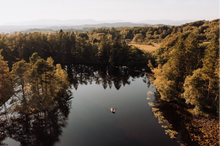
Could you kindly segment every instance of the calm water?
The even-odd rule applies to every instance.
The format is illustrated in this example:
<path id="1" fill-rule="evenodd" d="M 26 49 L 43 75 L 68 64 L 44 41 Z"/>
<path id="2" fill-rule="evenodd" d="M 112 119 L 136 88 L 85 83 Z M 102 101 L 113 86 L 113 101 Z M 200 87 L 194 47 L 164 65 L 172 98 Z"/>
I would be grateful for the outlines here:
<path id="1" fill-rule="evenodd" d="M 103 71 L 80 71 L 75 68 L 75 73 L 70 76 L 72 84 L 71 90 L 73 94 L 73 98 L 67 101 L 64 101 L 59 108 L 44 119 L 35 116 L 27 120 L 24 116 L 19 119 L 10 121 L 14 127 L 5 127 L 9 130 L 0 138 L 0 144 L 7 144 L 11 146 L 22 145 L 44 145 L 67 146 L 104 146 L 153 146 L 171 146 L 179 145 L 182 140 L 178 134 L 175 134 L 176 138 L 172 139 L 172 129 L 181 129 L 179 128 L 170 128 L 170 121 L 167 121 L 165 111 L 164 113 L 158 108 L 153 107 L 158 102 L 155 98 L 156 92 L 155 86 L 149 84 L 149 76 L 143 73 L 135 73 L 131 74 L 126 71 L 114 71 L 114 73 Z M 115 114 L 110 111 L 111 106 L 116 109 Z M 175 121 L 175 117 L 172 118 L 171 121 Z M 178 122 L 175 124 L 178 126 Z"/>
<path id="2" fill-rule="evenodd" d="M 149 89 L 146 84 L 143 82 L 143 78 L 139 78 L 135 79 L 129 78 L 130 84 L 123 86 L 118 90 L 114 87 L 105 89 L 100 85 L 95 84 L 94 82 L 90 85 L 79 85 L 78 89 L 73 91 L 74 95 L 74 99 L 72 99 L 72 108 L 70 113 L 67 127 L 63 129 L 63 133 L 60 139 L 60 143 L 56 143 L 57 146 L 62 145 L 69 146 L 73 145 L 86 146 L 90 145 L 95 146 L 103 145 L 108 146 L 123 146 L 121 145 L 131 146 L 140 145 L 138 146 L 147 145 L 153 145 L 151 146 L 160 145 L 177 145 L 176 141 L 169 138 L 165 133 L 163 128 L 161 128 L 161 124 L 158 124 L 158 120 L 154 116 L 148 103 L 149 102 L 154 100 L 154 96 L 152 95 L 147 96 L 148 91 L 155 92 L 155 87 L 150 85 Z M 111 113 L 110 110 L 111 106 L 117 109 L 115 114 Z M 149 100 L 145 99 L 148 97 L 152 98 Z"/>

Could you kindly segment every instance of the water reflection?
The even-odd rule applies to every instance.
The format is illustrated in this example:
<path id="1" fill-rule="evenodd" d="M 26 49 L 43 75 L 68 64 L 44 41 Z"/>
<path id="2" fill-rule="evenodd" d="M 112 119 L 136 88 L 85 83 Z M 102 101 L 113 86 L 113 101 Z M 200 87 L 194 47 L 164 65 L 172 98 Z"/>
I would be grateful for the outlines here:
<path id="1" fill-rule="evenodd" d="M 124 87 L 127 83 L 128 86 L 130 83 L 129 78 L 131 77 L 135 79 L 136 78 L 142 77 L 146 75 L 145 74 L 139 71 L 133 71 L 129 70 L 126 68 L 118 67 L 120 68 L 112 68 L 108 66 L 101 66 L 103 67 L 95 66 L 76 65 L 72 65 L 67 67 L 68 69 L 70 81 L 73 85 L 76 90 L 78 89 L 78 85 L 80 84 L 83 85 L 92 84 L 93 80 L 95 83 L 95 84 L 102 85 L 105 90 L 108 86 L 111 89 L 113 85 L 118 91 L 120 89 L 123 84 Z M 145 78 L 142 80 L 146 82 L 146 78 Z"/>
<path id="2" fill-rule="evenodd" d="M 0 118 L 0 145 L 6 145 L 2 142 L 8 137 L 9 137 L 19 142 L 21 146 L 45 146 L 43 145 L 51 146 L 55 144 L 57 142 L 59 142 L 59 137 L 62 133 L 62 128 L 66 126 L 67 124 L 67 119 L 70 111 L 71 103 L 71 97 L 69 93 L 64 93 L 61 98 L 57 101 L 59 103 L 57 107 L 56 107 L 51 111 L 43 110 L 45 111 L 40 111 L 36 113 L 26 114 L 20 114 L 18 110 L 18 112 L 14 112 L 11 108 L 13 107 L 8 107 L 8 112 L 2 112 Z"/>
<path id="3" fill-rule="evenodd" d="M 5 139 L 10 138 L 20 143 L 21 146 L 51 146 L 60 141 L 60 137 L 62 134 L 62 130 L 67 124 L 67 120 L 70 112 L 71 104 L 71 94 L 67 90 L 60 98 L 56 98 L 56 101 L 51 103 L 51 107 L 55 105 L 55 102 L 59 104 L 52 110 L 35 111 L 32 113 L 22 112 L 26 106 L 22 104 L 20 110 L 16 109 L 14 104 L 11 98 L 0 107 L 0 145 L 7 145 L 4 143 Z M 104 89 L 113 87 L 119 90 L 123 86 L 130 84 L 129 78 L 131 77 L 134 79 L 145 75 L 144 73 L 131 71 L 121 68 L 99 67 L 79 65 L 75 66 L 71 65 L 66 68 L 68 72 L 70 81 L 73 87 L 77 90 L 79 85 L 83 85 L 92 84 L 93 81 L 95 84 L 102 85 Z M 110 112 L 114 113 L 118 110 L 115 108 Z M 146 77 L 142 79 L 146 81 Z M 5 108 L 2 107 L 5 106 Z"/>
<path id="4" fill-rule="evenodd" d="M 194 115 L 190 113 L 183 107 L 175 103 L 169 103 L 161 100 L 159 95 L 158 92 L 153 93 L 155 98 L 154 98 L 153 102 L 149 102 L 149 105 L 153 107 L 152 108 L 151 110 L 154 116 L 158 121 L 162 128 L 164 128 L 165 134 L 169 136 L 172 139 L 177 139 L 177 142 L 181 145 L 193 146 L 206 145 L 219 145 L 219 132 L 218 123 L 219 125 L 218 119 L 217 119 L 213 117 L 207 117 L 199 115 Z"/>
<path id="5" fill-rule="evenodd" d="M 93 97 L 86 94 L 82 95 L 84 99 L 78 101 L 74 108 L 77 112 L 71 114 L 74 120 L 68 128 L 74 127 L 69 133 L 75 132 L 71 138 L 74 142 L 77 140 L 83 143 L 86 141 L 80 140 L 83 136 L 94 142 L 104 144 L 107 140 L 109 145 L 113 143 L 120 145 L 134 145 L 156 145 L 161 142 L 158 139 L 169 142 L 166 145 L 173 145 L 175 141 L 170 141 L 162 136 L 166 136 L 177 141 L 182 145 L 218 145 L 218 119 L 193 115 L 183 108 L 174 103 L 168 103 L 161 100 L 159 94 L 153 89 L 149 89 L 151 85 L 150 76 L 138 71 L 131 71 L 125 68 L 118 68 L 102 67 L 78 65 L 76 66 L 72 65 L 66 67 L 68 72 L 70 81 L 75 90 L 79 91 L 79 85 L 83 85 L 94 84 L 101 85 L 105 91 L 98 98 L 95 92 Z M 62 130 L 67 126 L 67 120 L 70 114 L 71 102 L 71 94 L 67 92 L 57 99 L 58 105 L 51 111 L 46 110 L 28 114 L 22 114 L 13 110 L 13 106 L 9 107 L 9 101 L 5 104 L 7 108 L 0 107 L 0 145 L 4 145 L 5 139 L 10 138 L 18 142 L 23 146 L 45 146 L 51 146 L 59 143 L 61 135 L 65 135 Z M 141 93 L 140 86 L 134 88 L 130 86 L 125 90 L 120 87 L 132 84 L 130 80 L 136 80 L 138 77 L 141 84 L 143 81 L 148 88 L 143 89 L 145 93 Z M 107 88 L 119 90 L 120 98 L 112 97 L 114 90 L 107 90 Z M 113 116 L 105 113 L 102 107 L 107 107 L 107 111 L 113 113 L 118 112 Z M 107 92 L 111 98 L 100 98 L 106 96 Z M 147 110 L 152 115 L 146 115 Z M 80 95 L 88 88 L 84 88 Z M 161 129 L 162 133 L 156 133 Z M 158 123 L 153 122 L 156 118 Z M 93 131 L 91 135 L 87 133 Z M 119 113 L 117 108 L 120 108 Z M 93 140 L 94 137 L 98 139 Z M 76 124 L 75 126 L 71 125 Z M 88 143 L 83 144 L 87 145 Z"/>

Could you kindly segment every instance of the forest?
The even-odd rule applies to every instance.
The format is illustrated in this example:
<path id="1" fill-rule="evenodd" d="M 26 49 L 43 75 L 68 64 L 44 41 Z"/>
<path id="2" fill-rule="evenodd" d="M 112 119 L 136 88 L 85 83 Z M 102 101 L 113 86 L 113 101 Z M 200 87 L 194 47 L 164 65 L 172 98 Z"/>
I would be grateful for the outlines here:
<path id="1" fill-rule="evenodd" d="M 181 137 L 192 144 L 205 145 L 217 145 L 219 136 L 219 52 L 219 18 L 211 21 L 207 21 L 203 20 L 184 24 L 179 26 L 173 26 L 159 25 L 139 27 L 85 28 L 80 30 L 72 29 L 62 29 L 58 31 L 26 32 L 20 32 L 9 34 L 0 34 L 0 104 L 1 118 L 5 119 L 0 121 L 0 141 L 4 140 L 8 135 L 24 144 L 33 145 L 39 144 L 40 145 L 52 145 L 59 140 L 59 136 L 62 132 L 62 127 L 65 127 L 68 115 L 70 111 L 72 94 L 70 90 L 71 87 L 77 89 L 79 84 L 88 84 L 92 82 L 96 84 L 102 84 L 103 89 L 115 87 L 118 91 L 122 85 L 130 84 L 129 77 L 133 77 L 144 76 L 145 72 L 150 77 L 150 81 L 142 80 L 150 86 L 152 83 L 158 91 L 154 93 L 156 106 L 152 107 L 152 112 L 158 119 L 158 121 L 167 119 L 169 124 L 169 130 L 164 130 L 172 139 L 177 135 L 178 131 L 188 133 L 187 137 Z M 143 50 L 131 44 L 144 45 L 156 45 L 160 46 L 154 51 Z M 170 114 L 170 110 L 175 110 L 175 116 Z M 172 122 L 177 119 L 179 119 L 178 125 Z M 52 139 L 52 141 L 48 141 L 44 138 Z M 20 131 L 27 134 L 25 135 L 19 132 Z"/>
<path id="2" fill-rule="evenodd" d="M 219 30 L 216 28 L 219 27 L 219 20 L 214 20 L 209 24 L 213 27 L 207 35 L 206 33 L 207 31 L 201 29 L 202 27 L 200 26 L 198 31 L 197 29 L 191 32 L 185 32 L 177 34 L 171 35 L 165 38 L 163 45 L 152 54 L 155 56 L 156 66 L 149 61 L 149 65 L 151 69 L 154 74 L 154 80 L 153 82 L 161 96 L 164 101 L 171 102 L 176 102 L 186 104 L 192 106 L 193 112 L 198 114 L 204 113 L 208 114 L 213 113 L 218 115 L 219 111 Z M 212 36 L 209 40 L 207 36 Z"/>
<path id="3" fill-rule="evenodd" d="M 27 113 L 38 109 L 51 108 L 45 105 L 52 105 L 46 102 L 56 101 L 53 98 L 63 93 L 68 87 L 68 76 L 64 68 L 66 66 L 77 65 L 94 65 L 103 67 L 120 68 L 126 68 L 130 70 L 142 70 L 153 73 L 152 82 L 161 96 L 161 99 L 167 102 L 174 102 L 186 106 L 196 113 L 200 113 L 218 115 L 219 111 L 219 19 L 208 21 L 203 20 L 184 24 L 179 26 L 169 26 L 161 25 L 138 27 L 99 28 L 83 29 L 87 31 L 67 30 L 62 30 L 50 33 L 43 32 L 0 34 L 0 47 L 1 51 L 0 64 L 1 77 L 0 78 L 0 99 L 2 106 L 14 93 L 15 97 L 20 96 L 14 101 L 18 110 L 21 103 L 28 106 L 20 111 Z M 132 43 L 139 44 L 144 44 L 161 43 L 160 47 L 153 52 L 144 51 L 129 44 Z M 37 99 L 36 105 L 27 104 Z M 43 102 L 45 107 L 42 106 Z"/>
<path id="4" fill-rule="evenodd" d="M 3 48 L 2 54 L 8 62 L 10 67 L 12 67 L 13 62 L 23 59 L 27 62 L 29 58 L 35 51 L 43 58 L 52 57 L 56 63 L 67 64 L 73 64 L 108 65 L 116 66 L 117 65 L 123 65 L 131 67 L 140 67 L 146 65 L 145 57 L 147 54 L 137 48 L 132 48 L 131 46 L 127 45 L 125 41 L 122 41 L 118 35 L 113 41 L 108 39 L 106 35 L 102 37 L 99 43 L 94 39 L 93 41 L 89 41 L 87 35 L 83 33 L 76 35 L 72 32 L 73 33 L 60 31 L 53 34 L 34 33 L 24 34 L 21 33 L 17 34 L 7 35 L 1 34 L 1 48 Z"/>

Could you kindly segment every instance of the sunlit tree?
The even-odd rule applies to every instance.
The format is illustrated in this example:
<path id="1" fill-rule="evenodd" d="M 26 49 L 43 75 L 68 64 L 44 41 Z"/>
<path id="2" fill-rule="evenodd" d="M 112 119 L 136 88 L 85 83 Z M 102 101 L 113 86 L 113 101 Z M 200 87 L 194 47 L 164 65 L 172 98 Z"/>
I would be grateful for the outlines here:
<path id="1" fill-rule="evenodd" d="M 0 105 L 4 104 L 12 95 L 13 93 L 13 83 L 10 73 L 9 68 L 7 62 L 8 61 L 4 61 L 3 58 L 1 54 L 1 49 L 0 51 Z"/>
<path id="2" fill-rule="evenodd" d="M 30 113 L 40 111 L 50 111 L 54 109 L 57 105 L 57 98 L 61 97 L 62 93 L 66 92 L 65 91 L 68 87 L 69 83 L 67 79 L 67 75 L 66 71 L 61 68 L 61 65 L 54 66 L 53 63 L 54 62 L 52 58 L 51 57 L 46 60 L 43 59 L 39 57 L 37 53 L 34 53 L 30 58 L 30 63 L 27 63 L 23 60 L 14 64 L 12 70 L 13 76 L 16 82 L 16 85 L 18 89 L 21 85 L 21 89 L 16 91 L 18 94 L 14 97 L 18 99 L 16 101 L 15 99 L 16 105 L 16 109 L 21 112 L 24 113 Z"/>

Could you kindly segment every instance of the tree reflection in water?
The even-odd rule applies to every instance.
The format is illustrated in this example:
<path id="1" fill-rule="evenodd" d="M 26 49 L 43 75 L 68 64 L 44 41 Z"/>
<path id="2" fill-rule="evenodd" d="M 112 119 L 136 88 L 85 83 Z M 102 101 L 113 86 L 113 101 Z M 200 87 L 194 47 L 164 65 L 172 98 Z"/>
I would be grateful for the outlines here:
<path id="1" fill-rule="evenodd" d="M 157 91 L 153 94 L 155 98 L 153 102 L 149 102 L 149 105 L 153 106 L 152 107 L 152 112 L 155 117 L 161 125 L 161 127 L 165 129 L 165 134 L 169 135 L 170 138 L 175 139 L 176 139 L 178 135 L 180 141 L 177 141 L 182 145 L 192 146 L 203 145 L 219 145 L 219 121 L 218 117 L 209 117 L 198 115 L 194 115 L 188 112 L 186 108 L 182 107 L 175 103 L 171 103 L 161 100 L 160 96 Z"/>
<path id="2" fill-rule="evenodd" d="M 109 66 L 94 66 L 76 65 L 71 65 L 67 67 L 68 72 L 70 81 L 74 88 L 77 90 L 79 84 L 83 85 L 83 84 L 87 85 L 88 84 L 92 84 L 92 82 L 99 85 L 101 84 L 105 90 L 107 87 L 112 88 L 113 84 L 118 91 L 120 89 L 123 84 L 124 87 L 127 83 L 129 86 L 130 82 L 129 79 L 130 77 L 135 78 L 142 76 L 146 74 L 139 72 L 141 71 L 133 71 L 129 70 L 126 68 L 118 67 L 120 68 L 112 68 Z"/>
<path id="3" fill-rule="evenodd" d="M 70 111 L 71 101 L 71 94 L 67 92 L 63 94 L 61 98 L 60 99 L 59 97 L 58 106 L 51 111 L 41 111 L 36 113 L 28 114 L 25 115 L 20 113 L 14 112 L 9 108 L 10 113 L 2 113 L 1 117 L 0 130 L 0 141 L 3 141 L 5 138 L 9 137 L 19 142 L 20 142 L 21 146 L 45 146 L 43 145 L 51 146 L 55 144 L 57 142 L 59 142 L 59 137 L 62 133 L 62 128 L 66 126 L 67 124 L 67 119 Z M 5 114 L 9 114 L 8 115 L 9 118 L 4 118 Z M 1 142 L 0 144 L 1 145 L 5 145 Z"/>
<path id="4" fill-rule="evenodd" d="M 0 121 L 0 145 L 4 145 L 3 141 L 8 137 L 20 142 L 21 146 L 51 146 L 58 142 L 59 142 L 59 138 L 62 134 L 62 128 L 66 126 L 69 113 L 70 113 L 71 101 L 71 94 L 68 89 L 64 94 L 60 95 L 61 98 L 56 98 L 54 102 L 59 104 L 52 110 L 48 110 L 40 111 L 32 113 L 24 114 L 21 110 L 21 112 L 14 110 L 14 106 L 9 107 L 10 98 L 7 102 L 7 110 L 0 106 Z M 79 84 L 85 84 L 85 85 L 94 83 L 97 84 L 102 85 L 105 90 L 107 87 L 112 88 L 113 85 L 118 91 L 122 85 L 130 84 L 129 78 L 132 77 L 133 79 L 145 76 L 144 81 L 146 78 L 145 73 L 130 71 L 126 68 L 112 68 L 108 66 L 106 67 L 99 67 L 80 65 L 71 65 L 65 67 L 68 73 L 70 82 L 77 91 L 77 89 Z"/>

